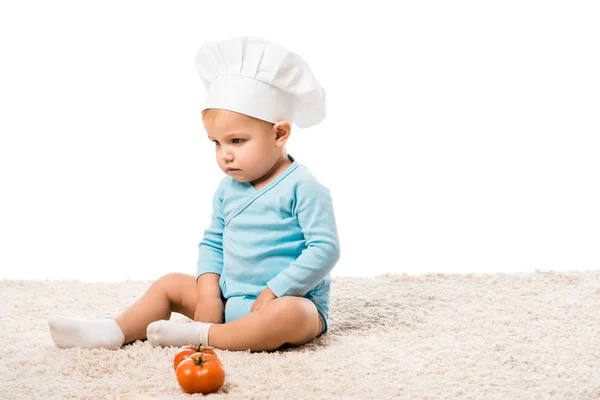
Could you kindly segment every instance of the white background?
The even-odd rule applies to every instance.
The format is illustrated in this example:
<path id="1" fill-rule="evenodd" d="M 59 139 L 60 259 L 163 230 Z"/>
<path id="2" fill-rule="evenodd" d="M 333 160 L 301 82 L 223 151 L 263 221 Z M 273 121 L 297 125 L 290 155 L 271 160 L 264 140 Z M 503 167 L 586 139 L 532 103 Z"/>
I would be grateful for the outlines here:
<path id="1" fill-rule="evenodd" d="M 354 6 L 342 2 L 118 1 L 36 1 L 2 2 L 0 8 L 0 279 L 77 279 L 87 281 L 116 281 L 126 279 L 153 279 L 172 271 L 195 273 L 198 243 L 209 221 L 212 192 L 223 175 L 214 162 L 213 148 L 200 121 L 200 109 L 205 93 L 194 64 L 195 52 L 206 41 L 250 34 L 276 41 L 303 56 L 328 92 L 328 116 L 319 127 L 293 131 L 287 151 L 308 168 L 332 191 L 343 254 L 332 275 L 366 276 L 387 273 L 473 273 L 589 270 L 600 268 L 600 6 L 594 1 L 411 2 L 371 1 Z"/>

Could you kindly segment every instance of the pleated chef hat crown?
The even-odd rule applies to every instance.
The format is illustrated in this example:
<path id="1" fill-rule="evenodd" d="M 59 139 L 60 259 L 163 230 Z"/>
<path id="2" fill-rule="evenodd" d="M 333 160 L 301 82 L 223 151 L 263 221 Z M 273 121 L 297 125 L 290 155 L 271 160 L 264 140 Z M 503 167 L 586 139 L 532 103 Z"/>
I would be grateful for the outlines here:
<path id="1" fill-rule="evenodd" d="M 208 41 L 197 51 L 195 63 L 207 91 L 203 109 L 215 108 L 234 111 L 273 123 L 284 121 L 292 122 L 302 129 L 319 123 L 325 118 L 325 92 L 312 73 L 306 62 L 298 55 L 275 43 L 256 37 L 245 36 L 221 41 Z"/>

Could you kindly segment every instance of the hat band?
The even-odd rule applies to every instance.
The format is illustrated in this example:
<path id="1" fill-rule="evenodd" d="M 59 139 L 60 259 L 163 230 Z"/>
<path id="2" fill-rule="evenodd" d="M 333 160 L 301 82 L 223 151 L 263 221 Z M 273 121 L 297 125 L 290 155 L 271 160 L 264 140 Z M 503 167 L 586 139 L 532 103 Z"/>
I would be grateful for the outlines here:
<path id="1" fill-rule="evenodd" d="M 202 110 L 212 108 L 230 110 L 266 121 L 273 123 L 281 121 L 287 121 L 291 123 L 294 115 L 293 102 L 293 98 L 289 94 L 278 88 L 253 78 L 231 75 L 224 75 L 215 79 L 211 84 Z"/>

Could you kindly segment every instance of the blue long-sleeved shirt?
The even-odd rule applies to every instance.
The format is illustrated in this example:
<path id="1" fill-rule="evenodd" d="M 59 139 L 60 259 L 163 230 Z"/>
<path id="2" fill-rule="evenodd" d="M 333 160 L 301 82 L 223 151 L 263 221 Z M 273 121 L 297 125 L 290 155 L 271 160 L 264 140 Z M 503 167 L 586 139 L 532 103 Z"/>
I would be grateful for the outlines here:
<path id="1" fill-rule="evenodd" d="M 309 170 L 290 157 L 294 163 L 263 189 L 257 190 L 249 183 L 239 183 L 228 175 L 221 181 L 213 197 L 213 207 L 211 224 L 205 231 L 200 245 L 196 277 L 209 272 L 220 274 L 219 284 L 224 298 L 235 296 L 257 296 L 268 286 L 277 297 L 304 295 L 326 278 L 330 279 L 329 273 L 339 259 L 340 248 L 330 191 L 318 182 Z"/>

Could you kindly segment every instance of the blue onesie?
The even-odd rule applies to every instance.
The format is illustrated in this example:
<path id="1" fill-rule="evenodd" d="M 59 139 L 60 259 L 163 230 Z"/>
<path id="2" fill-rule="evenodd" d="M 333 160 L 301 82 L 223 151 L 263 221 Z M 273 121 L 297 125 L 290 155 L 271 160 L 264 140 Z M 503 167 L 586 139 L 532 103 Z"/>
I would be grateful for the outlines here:
<path id="1" fill-rule="evenodd" d="M 324 323 L 323 334 L 328 328 L 328 318 L 331 277 L 330 272 L 340 257 L 339 242 L 330 191 L 318 182 L 309 170 L 288 155 L 293 163 L 271 183 L 257 191 L 250 182 L 240 183 L 228 175 L 221 181 L 213 197 L 212 221 L 199 245 L 199 254 L 196 278 L 205 273 L 215 273 L 220 275 L 219 283 L 225 303 L 225 321 L 229 322 L 249 313 L 253 303 L 267 285 L 276 296 L 301 296 L 313 301 Z"/>

